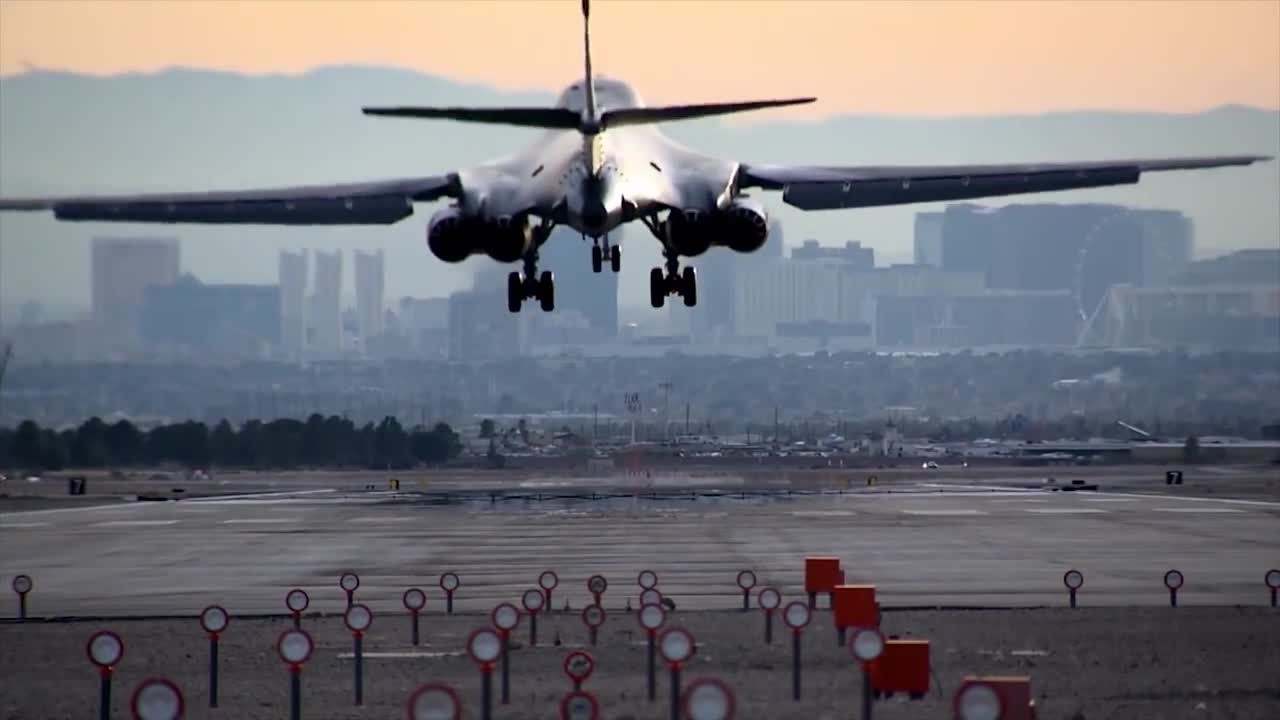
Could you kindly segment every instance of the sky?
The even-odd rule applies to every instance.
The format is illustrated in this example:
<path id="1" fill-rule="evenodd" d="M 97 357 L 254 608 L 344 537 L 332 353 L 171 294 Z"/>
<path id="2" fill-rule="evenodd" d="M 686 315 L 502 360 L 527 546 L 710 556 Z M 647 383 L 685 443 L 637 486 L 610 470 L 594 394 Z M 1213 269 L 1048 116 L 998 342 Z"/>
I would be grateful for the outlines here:
<path id="1" fill-rule="evenodd" d="M 593 4 L 593 57 L 597 72 L 626 77 L 650 103 L 772 96 L 817 95 L 817 105 L 782 112 L 798 118 L 853 112 L 942 115 L 1111 109 L 1192 112 L 1232 103 L 1280 109 L 1280 0 L 1107 1 L 821 0 L 596 0 Z M 297 73 L 319 65 L 354 63 L 405 67 L 510 90 L 556 90 L 581 74 L 579 0 L 260 0 L 0 0 L 0 76 L 33 67 L 99 74 L 154 70 L 176 65 L 260 73 Z"/>

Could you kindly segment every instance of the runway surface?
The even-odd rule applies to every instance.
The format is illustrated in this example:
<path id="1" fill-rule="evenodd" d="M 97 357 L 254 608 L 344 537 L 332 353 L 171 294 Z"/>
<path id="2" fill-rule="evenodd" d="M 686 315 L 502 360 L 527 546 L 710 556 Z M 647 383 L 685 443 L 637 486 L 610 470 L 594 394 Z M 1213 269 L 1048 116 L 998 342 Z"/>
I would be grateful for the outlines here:
<path id="1" fill-rule="evenodd" d="M 609 579 L 606 608 L 637 603 L 636 572 L 647 567 L 659 574 L 661 590 L 684 608 L 707 609 L 741 606 L 734 575 L 746 568 L 790 598 L 801 596 L 805 555 L 840 555 L 850 583 L 874 583 L 885 606 L 1025 606 L 1066 604 L 1062 575 L 1070 567 L 1084 572 L 1083 605 L 1166 605 L 1163 573 L 1174 567 L 1187 577 L 1179 605 L 1259 605 L 1268 601 L 1263 574 L 1280 563 L 1280 501 L 1224 497 L 1193 497 L 1172 492 L 1042 492 L 979 483 L 919 482 L 886 491 L 766 498 L 750 498 L 476 501 L 450 505 L 431 504 L 413 493 L 354 491 L 348 488 L 0 513 L 0 581 L 25 572 L 35 579 L 28 606 L 31 616 L 191 615 L 215 601 L 234 614 L 284 612 L 283 597 L 292 586 L 309 590 L 312 611 L 340 612 L 344 606 L 338 575 L 352 569 L 362 578 L 357 597 L 378 612 L 399 612 L 403 589 L 419 585 L 429 596 L 428 612 L 444 608 L 439 573 L 455 571 L 462 581 L 454 603 L 458 611 L 486 611 L 501 600 L 516 600 L 548 568 L 560 574 L 553 605 L 584 605 L 586 577 L 599 572 Z M 13 617 L 16 604 L 5 602 L 0 616 Z"/>

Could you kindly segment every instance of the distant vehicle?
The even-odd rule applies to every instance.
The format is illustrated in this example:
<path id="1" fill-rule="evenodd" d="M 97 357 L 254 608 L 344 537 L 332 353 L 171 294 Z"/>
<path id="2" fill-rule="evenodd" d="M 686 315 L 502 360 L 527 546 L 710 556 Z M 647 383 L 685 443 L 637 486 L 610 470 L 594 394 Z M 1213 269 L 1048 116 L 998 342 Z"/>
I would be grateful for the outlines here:
<path id="1" fill-rule="evenodd" d="M 748 254 L 761 248 L 767 240 L 768 218 L 764 206 L 746 190 L 782 191 L 783 202 L 805 211 L 896 205 L 1134 184 L 1147 172 L 1248 165 L 1269 158 L 1247 155 L 1088 162 L 949 166 L 869 166 L 769 165 L 718 159 L 682 146 L 659 131 L 655 124 L 814 102 L 813 97 L 650 107 L 628 83 L 593 75 L 589 35 L 589 0 L 582 0 L 584 76 L 563 91 L 555 107 L 365 107 L 365 115 L 512 125 L 548 130 L 532 147 L 501 159 L 444 174 L 343 184 L 212 192 L 0 199 L 0 210 L 52 211 L 59 220 L 84 221 L 301 225 L 392 224 L 413 214 L 415 203 L 451 198 L 454 202 L 430 218 L 426 241 L 432 253 L 443 262 L 458 263 L 481 253 L 503 263 L 521 262 L 524 270 L 507 275 L 508 310 L 519 312 L 525 300 L 536 299 L 545 312 L 555 306 L 554 276 L 550 271 L 538 272 L 539 250 L 559 224 L 592 238 L 591 259 L 595 273 L 607 262 L 615 273 L 621 269 L 621 247 L 609 244 L 609 234 L 627 222 L 642 222 L 663 247 L 664 266 L 650 269 L 650 305 L 661 309 L 669 296 L 680 296 L 687 307 L 698 302 L 695 268 L 680 266 L 680 257 L 699 257 L 713 245 Z M 733 58 L 726 57 L 725 71 L 733 73 Z M 755 47 L 742 52 L 768 53 L 771 49 Z"/>
<path id="2" fill-rule="evenodd" d="M 938 464 L 934 461 L 927 461 L 922 464 L 922 469 L 938 469 Z"/>

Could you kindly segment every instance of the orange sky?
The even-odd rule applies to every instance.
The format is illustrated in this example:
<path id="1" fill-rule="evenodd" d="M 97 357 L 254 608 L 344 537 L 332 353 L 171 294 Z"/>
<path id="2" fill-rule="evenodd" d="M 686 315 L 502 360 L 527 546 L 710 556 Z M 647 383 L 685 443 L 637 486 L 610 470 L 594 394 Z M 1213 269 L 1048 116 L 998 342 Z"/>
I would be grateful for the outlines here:
<path id="1" fill-rule="evenodd" d="M 1230 102 L 1280 108 L 1280 0 L 1182 2 L 1085 0 L 966 2 L 962 0 L 596 0 L 593 6 L 593 45 L 597 71 L 631 80 L 648 101 L 685 101 L 816 94 L 820 103 L 797 112 L 818 115 L 850 111 L 935 114 L 1045 111 L 1063 109 L 1134 109 L 1194 111 Z M 83 0 L 0 0 L 0 74 L 12 74 L 28 66 L 105 73 L 183 65 L 253 72 L 296 72 L 321 64 L 356 63 L 397 65 L 508 88 L 558 89 L 581 72 L 578 0 Z"/>

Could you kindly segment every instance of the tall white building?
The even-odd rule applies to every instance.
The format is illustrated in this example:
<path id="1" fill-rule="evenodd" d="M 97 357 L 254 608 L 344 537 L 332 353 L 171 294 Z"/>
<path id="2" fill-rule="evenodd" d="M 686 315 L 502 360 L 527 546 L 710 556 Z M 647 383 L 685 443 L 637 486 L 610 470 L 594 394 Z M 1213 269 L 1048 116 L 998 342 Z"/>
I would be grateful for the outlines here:
<path id="1" fill-rule="evenodd" d="M 384 333 L 384 293 L 385 283 L 383 251 L 380 249 L 369 254 L 356 249 L 354 259 L 357 324 L 359 336 L 362 344 L 366 349 L 370 340 Z"/>
<path id="2" fill-rule="evenodd" d="M 734 288 L 735 320 L 735 334 L 741 336 L 774 336 L 779 323 L 801 323 L 815 321 L 835 322 L 839 319 L 841 266 L 836 263 L 777 260 L 773 262 L 739 268 Z"/>
<path id="3" fill-rule="evenodd" d="M 310 348 L 321 353 L 339 353 L 342 349 L 341 299 L 342 279 L 342 251 L 335 251 L 331 253 L 315 252 L 315 277 L 311 311 L 308 324 L 310 331 Z"/>
<path id="4" fill-rule="evenodd" d="M 285 352 L 295 356 L 301 355 L 307 347 L 306 336 L 306 297 L 308 266 L 308 252 L 303 250 L 297 252 L 281 251 L 279 257 L 278 280 L 280 289 L 281 325 L 281 346 Z"/>

